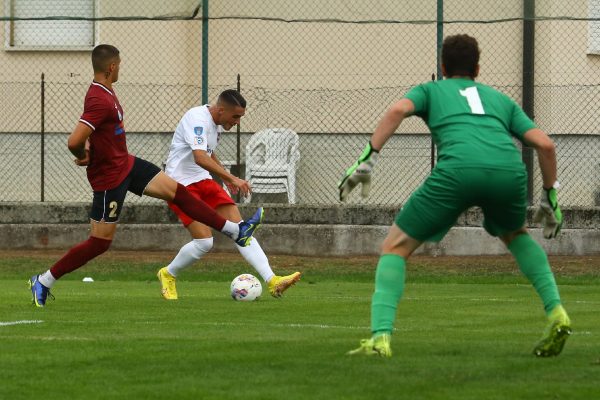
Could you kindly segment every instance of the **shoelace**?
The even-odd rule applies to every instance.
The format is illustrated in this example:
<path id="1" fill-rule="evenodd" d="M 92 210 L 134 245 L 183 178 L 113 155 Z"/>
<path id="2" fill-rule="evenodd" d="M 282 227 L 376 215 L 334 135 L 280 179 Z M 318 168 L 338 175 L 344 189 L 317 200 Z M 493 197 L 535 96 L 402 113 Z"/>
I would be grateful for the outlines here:
<path id="1" fill-rule="evenodd" d="M 45 291 L 46 293 L 46 297 L 50 297 L 53 301 L 55 300 L 55 296 L 51 293 L 49 288 L 46 288 L 46 287 L 42 285 L 43 286 L 42 291 L 42 293 L 43 295 Z"/>

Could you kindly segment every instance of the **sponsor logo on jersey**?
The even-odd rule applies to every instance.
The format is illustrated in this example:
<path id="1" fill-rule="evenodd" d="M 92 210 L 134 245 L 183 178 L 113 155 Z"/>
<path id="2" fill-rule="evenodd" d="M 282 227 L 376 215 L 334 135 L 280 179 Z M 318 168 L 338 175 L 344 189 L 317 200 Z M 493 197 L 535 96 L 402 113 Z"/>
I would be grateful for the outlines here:
<path id="1" fill-rule="evenodd" d="M 118 122 L 120 123 L 115 124 L 115 135 L 119 135 L 124 133 L 124 127 L 122 122 Z"/>
<path id="2" fill-rule="evenodd" d="M 199 126 L 201 127 L 194 127 L 194 136 L 195 134 L 194 140 L 194 144 L 196 145 L 200 145 L 204 143 L 204 138 L 203 127 Z"/>

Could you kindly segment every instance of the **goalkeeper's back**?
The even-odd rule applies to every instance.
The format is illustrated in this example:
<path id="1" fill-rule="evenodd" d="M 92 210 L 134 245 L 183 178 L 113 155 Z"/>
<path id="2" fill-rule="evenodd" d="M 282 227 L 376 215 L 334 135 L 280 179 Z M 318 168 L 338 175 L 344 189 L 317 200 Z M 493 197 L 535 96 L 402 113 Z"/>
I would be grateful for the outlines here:
<path id="1" fill-rule="evenodd" d="M 525 132 L 536 127 L 534 123 L 512 99 L 491 87 L 477 82 L 472 79 L 460 77 L 446 79 L 442 81 L 430 82 L 417 86 L 404 96 L 413 102 L 415 109 L 414 114 L 423 118 L 430 129 L 434 140 L 438 148 L 438 166 L 463 168 L 468 167 L 479 167 L 509 170 L 522 170 L 524 166 L 521 160 L 521 155 L 514 142 L 513 137 L 522 140 Z"/>

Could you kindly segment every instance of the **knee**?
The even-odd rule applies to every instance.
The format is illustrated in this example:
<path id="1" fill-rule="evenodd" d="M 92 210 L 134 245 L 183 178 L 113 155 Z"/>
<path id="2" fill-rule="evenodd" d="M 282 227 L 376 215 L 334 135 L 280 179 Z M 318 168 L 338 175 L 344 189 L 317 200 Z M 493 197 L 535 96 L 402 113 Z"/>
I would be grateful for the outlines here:
<path id="1" fill-rule="evenodd" d="M 198 258 L 204 254 L 208 253 L 213 247 L 214 242 L 212 237 L 208 238 L 200 239 L 193 239 L 194 251 L 195 254 Z"/>
<path id="2" fill-rule="evenodd" d="M 395 246 L 387 240 L 384 240 L 380 247 L 381 254 L 384 254 L 393 253 L 397 246 Z"/>
<path id="3" fill-rule="evenodd" d="M 392 244 L 384 242 L 381 247 L 381 254 L 395 254 L 400 256 L 406 259 L 411 255 L 414 250 L 407 246 L 401 243 L 397 244 Z"/>
<path id="4" fill-rule="evenodd" d="M 518 236 L 523 234 L 527 234 L 527 229 L 524 227 L 521 228 L 515 231 L 502 235 L 499 237 L 502 242 L 508 247 L 513 240 Z"/>
<path id="5" fill-rule="evenodd" d="M 381 246 L 381 254 L 395 254 L 407 259 L 420 245 L 422 243 L 410 237 L 405 233 L 397 229 L 392 230 L 383 242 Z"/>

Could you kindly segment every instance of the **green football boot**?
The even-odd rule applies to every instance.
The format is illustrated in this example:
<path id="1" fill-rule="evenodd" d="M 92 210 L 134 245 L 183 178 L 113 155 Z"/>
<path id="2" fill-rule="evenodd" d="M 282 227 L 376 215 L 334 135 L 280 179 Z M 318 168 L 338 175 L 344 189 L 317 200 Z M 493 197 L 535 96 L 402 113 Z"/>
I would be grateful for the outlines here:
<path id="1" fill-rule="evenodd" d="M 346 354 L 351 355 L 361 354 L 370 356 L 373 355 L 377 355 L 381 357 L 388 358 L 392 356 L 391 343 L 391 334 L 385 333 L 373 337 L 369 339 L 365 339 L 361 340 L 359 348 L 352 350 Z"/>
<path id="2" fill-rule="evenodd" d="M 560 354 L 568 337 L 572 334 L 571 323 L 569 318 L 566 312 L 562 306 L 558 304 L 552 311 L 548 317 L 548 324 L 544 332 L 542 337 L 534 347 L 533 354 L 538 357 L 545 357 L 556 356 Z"/>

